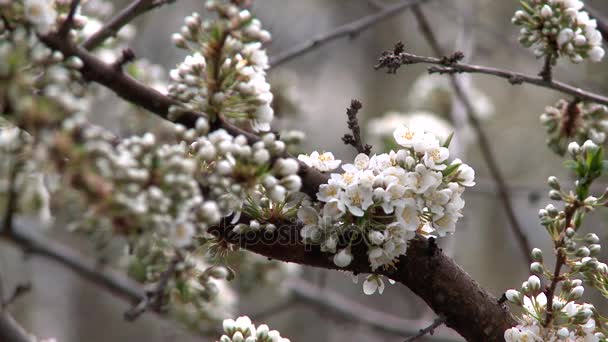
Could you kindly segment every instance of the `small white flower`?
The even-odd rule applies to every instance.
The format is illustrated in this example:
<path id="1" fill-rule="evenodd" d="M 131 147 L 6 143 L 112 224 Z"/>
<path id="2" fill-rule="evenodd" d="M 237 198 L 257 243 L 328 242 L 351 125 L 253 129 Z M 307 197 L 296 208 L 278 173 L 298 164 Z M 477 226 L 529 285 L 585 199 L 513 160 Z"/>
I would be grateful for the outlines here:
<path id="1" fill-rule="evenodd" d="M 393 135 L 397 143 L 402 146 L 408 148 L 413 148 L 415 144 L 417 144 L 423 137 L 425 133 L 422 129 L 415 127 L 410 127 L 403 125 L 394 130 Z"/>
<path id="2" fill-rule="evenodd" d="M 171 230 L 170 235 L 170 240 L 175 247 L 182 248 L 187 246 L 191 244 L 195 231 L 194 225 L 189 222 L 185 222 L 178 224 Z"/>
<path id="3" fill-rule="evenodd" d="M 369 275 L 366 279 L 363 284 L 363 289 L 365 294 L 368 295 L 373 295 L 377 290 L 379 294 L 382 294 L 384 290 L 385 286 L 383 281 L 380 276 L 376 275 Z"/>
<path id="4" fill-rule="evenodd" d="M 366 186 L 357 184 L 354 184 L 347 187 L 345 192 L 341 193 L 340 201 L 348 208 L 352 215 L 360 217 L 364 215 L 364 211 L 368 209 L 373 203 L 372 195 L 373 195 L 371 187 Z"/>
<path id="5" fill-rule="evenodd" d="M 421 223 L 418 213 L 415 201 L 410 198 L 404 200 L 404 205 L 396 208 L 395 210 L 395 214 L 400 225 L 400 226 L 408 231 L 416 231 L 420 227 Z"/>
<path id="6" fill-rule="evenodd" d="M 335 255 L 333 259 L 334 264 L 339 267 L 345 267 L 349 265 L 352 261 L 353 257 L 349 249 L 347 248 L 346 248 L 341 250 L 336 254 Z"/>
<path id="7" fill-rule="evenodd" d="M 340 164 L 342 160 L 336 160 L 331 152 L 326 152 L 320 155 L 317 151 L 313 151 L 309 156 L 300 154 L 298 157 L 299 160 L 303 162 L 310 167 L 316 168 L 320 171 L 324 172 L 331 171 L 337 168 Z"/>

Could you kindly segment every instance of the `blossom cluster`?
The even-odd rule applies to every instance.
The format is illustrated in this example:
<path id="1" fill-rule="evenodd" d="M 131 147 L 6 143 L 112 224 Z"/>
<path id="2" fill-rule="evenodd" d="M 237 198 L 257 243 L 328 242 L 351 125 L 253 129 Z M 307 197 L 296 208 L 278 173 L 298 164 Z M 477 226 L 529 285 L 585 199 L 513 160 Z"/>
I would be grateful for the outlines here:
<path id="1" fill-rule="evenodd" d="M 224 130 L 220 129 L 195 139 L 190 146 L 190 151 L 199 168 L 199 175 L 196 179 L 204 186 L 209 187 L 211 195 L 218 204 L 223 216 L 233 215 L 234 222 L 238 221 L 242 208 L 255 217 L 263 216 L 265 209 L 277 215 L 274 210 L 284 207 L 284 202 L 299 191 L 301 186 L 301 180 L 297 173 L 300 164 L 294 159 L 281 157 L 285 151 L 285 143 L 277 139 L 274 133 L 266 133 L 261 140 L 250 145 L 245 136 L 241 135 L 234 137 Z M 248 228 L 256 229 L 257 225 L 253 223 Z M 238 231 L 243 227 L 238 225 L 234 228 Z"/>
<path id="2" fill-rule="evenodd" d="M 506 297 L 511 303 L 522 307 L 523 311 L 520 324 L 505 331 L 504 336 L 506 342 L 541 341 L 563 341 L 576 342 L 580 341 L 591 342 L 598 342 L 605 339 L 604 334 L 598 331 L 597 314 L 593 305 L 585 303 L 581 304 L 577 303 L 584 291 L 581 280 L 577 279 L 570 281 L 565 281 L 562 286 L 560 295 L 553 298 L 552 305 L 552 311 L 553 323 L 551 327 L 544 327 L 543 320 L 547 313 L 547 296 L 542 292 L 540 279 L 536 275 L 532 275 L 522 285 L 521 291 L 511 289 L 506 292 Z"/>
<path id="3" fill-rule="evenodd" d="M 82 116 L 77 116 L 64 121 L 62 133 L 56 145 L 57 153 L 70 157 L 68 165 L 64 166 L 64 172 L 91 200 L 91 209 L 84 214 L 87 228 L 99 231 L 105 227 L 113 232 L 129 236 L 150 232 L 167 236 L 176 247 L 188 246 L 196 233 L 204 232 L 207 226 L 219 222 L 221 215 L 217 204 L 213 201 L 205 201 L 195 178 L 197 169 L 196 161 L 189 157 L 189 148 L 185 142 L 173 144 L 157 144 L 155 136 L 150 133 L 125 139 L 115 144 L 113 135 L 100 127 L 88 125 Z"/>
<path id="4" fill-rule="evenodd" d="M 162 280 L 163 274 L 171 267 L 169 263 L 175 263 L 174 272 L 167 280 L 160 298 L 163 310 L 167 310 L 170 314 L 184 324 L 194 330 L 201 331 L 209 327 L 204 323 L 214 323 L 228 316 L 232 315 L 236 305 L 237 295 L 227 283 L 234 275 L 227 268 L 220 266 L 211 266 L 203 254 L 196 252 L 190 252 L 177 254 L 170 252 L 173 248 L 164 240 L 148 235 L 134 241 L 130 251 L 125 252 L 121 261 L 125 265 L 129 276 L 145 285 L 146 289 L 153 293 L 158 290 L 158 285 Z"/>
<path id="5" fill-rule="evenodd" d="M 240 341 L 249 342 L 289 342 L 290 340 L 281 336 L 279 332 L 275 330 L 270 330 L 267 325 L 263 324 L 256 327 L 247 316 L 240 316 L 236 320 L 230 319 L 223 320 L 223 327 L 225 334 L 221 336 L 219 342 L 242 342 Z"/>
<path id="6" fill-rule="evenodd" d="M 597 23 L 595 19 L 591 19 L 587 12 L 583 10 L 584 4 L 579 0 L 525 0 L 520 2 L 523 9 L 516 12 L 512 20 L 513 24 L 521 27 L 519 42 L 526 47 L 535 46 L 535 54 L 540 57 L 547 56 L 554 62 L 558 56 L 568 57 L 574 63 L 579 63 L 588 58 L 595 63 L 602 60 L 605 54 L 602 44 L 602 35 L 597 29 Z"/>
<path id="7" fill-rule="evenodd" d="M 594 103 L 582 102 L 568 102 L 565 100 L 559 100 L 555 105 L 546 107 L 544 113 L 540 115 L 540 119 L 546 130 L 548 135 L 547 143 L 552 150 L 561 155 L 565 153 L 569 143 L 574 141 L 580 144 L 587 140 L 591 140 L 596 144 L 603 145 L 606 141 L 606 136 L 608 133 L 608 107 Z"/>
<path id="8" fill-rule="evenodd" d="M 320 186 L 317 198 L 322 205 L 306 205 L 299 209 L 298 216 L 304 226 L 300 233 L 305 242 L 320 245 L 322 251 L 334 254 L 334 263 L 340 267 L 347 267 L 353 259 L 352 251 L 358 242 L 365 241 L 370 264 L 373 270 L 394 266 L 398 257 L 406 253 L 408 241 L 418 234 L 425 236 L 443 236 L 454 231 L 464 205 L 461 196 L 465 187 L 474 185 L 474 169 L 456 159 L 448 163 L 449 152 L 446 144 L 442 146 L 436 136 L 415 127 L 400 126 L 394 132 L 394 139 L 403 149 L 371 156 L 360 154 L 356 157 L 353 164 L 343 164 L 341 173 L 331 173 L 329 182 Z M 309 156 L 299 156 L 305 163 L 322 171 L 327 171 L 337 168 L 341 161 L 335 161 L 332 154 L 326 153 L 322 154 L 314 153 Z"/>
<path id="9" fill-rule="evenodd" d="M 218 14 L 219 20 L 203 20 L 197 12 L 185 18 L 185 24 L 179 33 L 174 34 L 173 41 L 180 48 L 188 49 L 192 53 L 170 73 L 172 82 L 169 88 L 169 94 L 182 103 L 187 110 L 193 110 L 206 113 L 213 118 L 221 113 L 223 117 L 248 122 L 255 131 L 269 131 L 274 112 L 271 103 L 273 98 L 265 71 L 269 67 L 267 55 L 261 44 L 270 40 L 270 33 L 262 29 L 260 21 L 254 18 L 248 9 L 242 9 L 229 2 L 207 1 L 207 9 Z M 185 108 L 174 108 L 178 112 Z"/>

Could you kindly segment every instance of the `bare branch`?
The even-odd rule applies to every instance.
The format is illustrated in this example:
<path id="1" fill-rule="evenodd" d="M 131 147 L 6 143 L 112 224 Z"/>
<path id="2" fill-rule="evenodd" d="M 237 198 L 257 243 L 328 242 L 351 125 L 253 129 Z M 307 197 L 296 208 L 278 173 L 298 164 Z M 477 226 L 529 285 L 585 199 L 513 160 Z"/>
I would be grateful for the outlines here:
<path id="1" fill-rule="evenodd" d="M 74 17 L 78 8 L 80 4 L 80 0 L 72 0 L 70 4 L 70 6 L 68 14 L 64 21 L 59 29 L 58 34 L 59 35 L 63 37 L 67 37 L 68 34 L 74 23 Z"/>
<path id="2" fill-rule="evenodd" d="M 117 34 L 120 29 L 138 16 L 146 12 L 177 0 L 135 0 L 115 16 L 109 20 L 106 24 L 95 33 L 82 43 L 82 47 L 88 50 L 92 50 L 99 46 L 108 38 Z"/>
<path id="3" fill-rule="evenodd" d="M 32 342 L 32 336 L 20 326 L 18 322 L 14 320 L 14 319 L 7 311 L 0 308 L 0 341 L 21 342 Z"/>
<path id="4" fill-rule="evenodd" d="M 371 309 L 367 306 L 351 301 L 338 293 L 327 289 L 321 289 L 306 282 L 298 280 L 299 281 L 289 281 L 287 285 L 290 290 L 296 298 L 304 300 L 307 304 L 311 304 L 324 309 L 328 309 L 334 312 L 339 319 L 344 319 L 362 323 L 380 331 L 398 336 L 408 336 L 416 333 L 416 327 L 426 325 L 428 322 L 413 320 L 402 319 L 393 315 Z"/>
<path id="5" fill-rule="evenodd" d="M 598 94 L 555 80 L 548 82 L 537 76 L 531 76 L 523 73 L 483 66 L 461 63 L 457 60 L 447 57 L 440 58 L 421 56 L 404 52 L 402 48 L 400 53 L 389 52 L 385 52 L 376 65 L 376 69 L 381 69 L 386 68 L 388 73 L 395 73 L 398 68 L 402 65 L 419 64 L 433 64 L 429 69 L 429 73 L 453 74 L 460 73 L 483 74 L 505 79 L 511 84 L 516 85 L 526 83 L 553 90 L 599 104 L 608 105 L 608 97 Z"/>
<path id="6" fill-rule="evenodd" d="M 357 100 L 352 100 L 350 105 L 347 111 L 347 118 L 348 116 L 347 124 L 349 129 L 351 130 L 352 134 L 345 134 L 342 138 L 344 144 L 353 146 L 357 151 L 359 153 L 363 153 L 369 155 L 371 151 L 372 146 L 368 144 L 364 144 L 361 137 L 360 131 L 360 127 L 357 116 L 358 112 L 362 107 L 362 103 Z"/>
<path id="7" fill-rule="evenodd" d="M 527 264 L 532 262 L 530 254 L 531 248 L 528 240 L 519 222 L 512 206 L 507 184 L 491 149 L 490 142 L 485 133 L 478 119 L 478 116 L 470 98 L 463 88 L 458 78 L 453 74 L 449 75 L 452 87 L 456 96 L 463 105 L 468 120 L 475 132 L 479 143 L 483 158 L 497 187 L 499 196 L 508 218 L 511 229 L 518 242 L 519 246 Z M 437 56 L 441 58 L 444 54 L 433 30 L 420 6 L 414 5 L 412 10 L 419 24 L 420 30 Z M 548 62 L 549 68 L 547 71 L 551 76 L 551 61 L 549 57 Z"/>
<path id="8" fill-rule="evenodd" d="M 270 66 L 275 67 L 307 53 L 317 48 L 334 40 L 344 37 L 354 37 L 369 28 L 387 19 L 400 13 L 413 5 L 429 1 L 427 0 L 405 0 L 396 4 L 385 7 L 378 12 L 361 18 L 350 23 L 340 26 L 329 32 L 318 35 L 307 41 L 303 42 L 284 52 L 280 53 L 276 56 L 270 59 Z"/>
<path id="9" fill-rule="evenodd" d="M 427 327 L 419 330 L 418 334 L 417 334 L 406 339 L 405 342 L 411 342 L 416 340 L 428 334 L 433 335 L 435 329 L 442 325 L 444 323 L 445 319 L 444 317 L 440 316 L 434 320 L 434 322 Z"/>

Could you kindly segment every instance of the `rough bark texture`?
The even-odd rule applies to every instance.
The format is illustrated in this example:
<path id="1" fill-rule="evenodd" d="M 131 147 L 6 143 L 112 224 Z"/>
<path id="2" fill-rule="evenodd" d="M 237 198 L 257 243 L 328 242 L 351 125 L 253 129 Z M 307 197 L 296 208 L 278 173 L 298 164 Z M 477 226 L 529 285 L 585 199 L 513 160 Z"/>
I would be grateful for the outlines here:
<path id="1" fill-rule="evenodd" d="M 407 257 L 402 257 L 393 271 L 377 271 L 408 287 L 425 301 L 438 314 L 446 317 L 446 324 L 470 341 L 503 341 L 503 331 L 517 323 L 507 310 L 497 303 L 497 299 L 483 289 L 452 260 L 440 251 L 433 241 L 417 239 L 410 244 Z M 65 57 L 78 56 L 84 63 L 81 73 L 86 80 L 99 83 L 114 91 L 120 97 L 167 119 L 169 108 L 174 103 L 172 99 L 146 86 L 108 64 L 104 63 L 84 49 L 79 47 L 59 36 L 52 34 L 41 37 L 42 41 L 51 48 L 62 52 Z M 292 223 L 280 225 L 275 235 L 259 236 L 255 234 L 238 237 L 231 234 L 231 225 L 222 225 L 212 228 L 211 232 L 229 242 L 238 244 L 249 250 L 273 259 L 329 269 L 338 269 L 334 264 L 330 255 L 321 252 L 318 248 L 303 245 L 299 238 L 299 226 Z M 314 198 L 319 186 L 327 181 L 327 175 L 301 164 L 299 174 L 302 179 L 303 186 L 302 191 Z M 353 262 L 346 270 L 358 273 L 367 273 L 371 272 L 364 248 L 354 251 L 355 258 Z M 258 137 L 226 122 L 220 118 L 213 124 L 235 134 L 243 134 L 251 141 L 256 141 Z M 200 113 L 185 113 L 176 121 L 192 128 Z"/>
<path id="2" fill-rule="evenodd" d="M 506 307 L 498 303 L 498 299 L 486 291 L 450 258 L 441 251 L 434 241 L 421 238 L 417 238 L 411 241 L 406 256 L 401 257 L 394 270 L 377 270 L 376 273 L 382 274 L 408 287 L 421 298 L 438 314 L 446 317 L 446 325 L 455 330 L 469 341 L 503 341 L 504 331 L 517 324 Z M 261 233 L 252 233 L 237 235 L 232 232 L 232 225 L 224 224 L 211 228 L 210 232 L 226 241 L 240 246 L 248 250 L 273 259 L 322 268 L 350 271 L 354 273 L 372 273 L 364 247 L 353 249 L 354 260 L 347 268 L 339 268 L 333 262 L 332 255 L 321 252 L 318 247 L 304 245 L 298 237 L 301 226 L 291 223 L 280 224 L 275 234 Z M 241 221 L 248 222 L 248 218 L 243 217 Z"/>

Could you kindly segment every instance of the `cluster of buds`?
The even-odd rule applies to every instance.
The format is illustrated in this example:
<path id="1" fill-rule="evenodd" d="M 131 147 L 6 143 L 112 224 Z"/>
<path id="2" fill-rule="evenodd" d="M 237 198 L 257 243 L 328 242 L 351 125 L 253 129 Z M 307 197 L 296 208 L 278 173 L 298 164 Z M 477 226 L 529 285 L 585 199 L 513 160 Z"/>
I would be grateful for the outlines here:
<path id="1" fill-rule="evenodd" d="M 597 259 L 601 249 L 598 236 L 591 232 L 580 238 L 578 231 L 582 224 L 585 214 L 601 206 L 605 206 L 608 201 L 608 192 L 599 198 L 589 195 L 591 183 L 603 173 L 603 150 L 588 139 L 581 148 L 576 142 L 569 143 L 567 150 L 571 158 L 565 165 L 575 173 L 576 179 L 574 191 L 565 191 L 556 177 L 549 177 L 548 184 L 550 188 L 549 197 L 564 204 L 564 209 L 558 210 L 552 203 L 539 211 L 540 223 L 545 227 L 555 245 L 555 249 L 560 258 L 557 262 L 569 268 L 568 272 L 552 272 L 544 263 L 542 251 L 538 248 L 532 249 L 530 270 L 533 275 L 522 285 L 521 290 L 510 289 L 505 294 L 508 301 L 522 308 L 523 312 L 518 325 L 505 331 L 505 340 L 510 342 L 523 341 L 604 341 L 606 336 L 605 319 L 598 314 L 593 305 L 579 301 L 584 293 L 583 282 L 598 289 L 603 293 L 608 294 L 608 266 Z M 541 285 L 542 276 L 551 282 L 550 288 L 560 292 L 550 291 L 546 293 Z M 549 302 L 546 296 L 553 296 Z M 575 277 L 580 276 L 582 280 Z"/>
<path id="2" fill-rule="evenodd" d="M 282 337 L 278 331 L 269 329 L 267 325 L 263 324 L 256 327 L 247 316 L 240 316 L 236 320 L 230 319 L 223 320 L 223 327 L 225 334 L 221 336 L 219 342 L 289 342 L 290 340 Z"/>
<path id="3" fill-rule="evenodd" d="M 331 173 L 331 178 L 327 184 L 321 185 L 317 194 L 318 206 L 305 205 L 298 210 L 298 217 L 304 225 L 301 235 L 305 242 L 320 245 L 322 251 L 335 254 L 334 263 L 340 267 L 347 267 L 352 261 L 352 251 L 360 241 L 365 243 L 371 268 L 375 270 L 380 267 L 392 267 L 399 256 L 405 255 L 408 241 L 417 234 L 424 236 L 443 236 L 454 231 L 464 205 L 461 196 L 465 187 L 474 185 L 474 169 L 456 159 L 449 164 L 449 138 L 443 146 L 434 135 L 417 128 L 402 126 L 394 130 L 394 139 L 403 149 L 370 157 L 360 153 L 351 164 L 342 165 L 343 173 Z M 337 167 L 341 161 L 333 161 L 333 155 L 323 154 L 301 158 L 311 166 L 324 170 Z"/>
<path id="4" fill-rule="evenodd" d="M 555 296 L 552 301 L 552 324 L 547 327 L 544 323 L 544 319 L 547 315 L 547 298 L 541 287 L 540 277 L 533 275 L 523 283 L 520 291 L 513 289 L 508 290 L 505 295 L 509 302 L 522 308 L 523 312 L 520 320 L 520 324 L 505 331 L 504 336 L 506 342 L 543 341 L 561 341 L 574 342 L 579 341 L 598 342 L 605 339 L 605 335 L 600 331 L 604 329 L 596 324 L 601 321 L 593 305 L 585 303 L 577 303 L 584 291 L 581 279 L 567 280 L 562 283 L 560 294 Z"/>
<path id="5" fill-rule="evenodd" d="M 159 296 L 158 302 L 162 304 L 162 309 L 167 311 L 174 317 L 192 329 L 201 331 L 209 327 L 209 324 L 214 323 L 232 314 L 237 299 L 236 295 L 226 282 L 234 276 L 229 269 L 219 266 L 210 266 L 203 257 L 195 252 L 180 251 L 179 258 L 173 251 L 172 247 L 163 240 L 150 235 L 134 241 L 122 261 L 126 266 L 129 276 L 145 285 L 149 292 Z M 162 289 L 157 288 L 163 281 L 165 285 Z M 167 274 L 168 270 L 172 270 L 171 274 Z M 153 293 L 159 291 L 163 293 Z"/>
<path id="6" fill-rule="evenodd" d="M 249 122 L 252 128 L 257 131 L 268 131 L 274 114 L 271 102 L 273 98 L 265 71 L 269 67 L 267 55 L 261 44 L 270 40 L 270 34 L 261 28 L 260 20 L 254 19 L 248 9 L 241 9 L 232 3 L 220 1 L 208 1 L 207 8 L 218 13 L 219 20 L 204 20 L 196 13 L 186 18 L 180 33 L 174 34 L 173 39 L 176 46 L 189 50 L 193 54 L 186 57 L 185 61 L 170 73 L 172 82 L 169 88 L 169 94 L 182 103 L 186 109 L 207 113 L 213 118 L 221 113 L 224 117 L 236 120 Z"/>
<path id="7" fill-rule="evenodd" d="M 597 21 L 590 18 L 588 13 L 583 10 L 584 4 L 579 0 L 525 0 L 520 2 L 523 9 L 516 12 L 512 20 L 513 24 L 521 27 L 519 42 L 526 47 L 535 46 L 535 54 L 539 57 L 548 56 L 554 64 L 558 56 L 568 57 L 574 63 L 579 63 L 587 58 L 596 63 L 602 60 L 605 54 L 602 44 L 602 35 L 597 29 Z"/>
<path id="8" fill-rule="evenodd" d="M 114 232 L 128 236 L 137 236 L 143 233 L 150 232 L 166 237 L 176 247 L 183 247 L 191 244 L 195 234 L 205 232 L 207 226 L 219 222 L 221 217 L 219 209 L 214 201 L 205 201 L 196 180 L 197 172 L 197 162 L 190 157 L 189 148 L 185 142 L 173 144 L 157 144 L 155 136 L 150 133 L 125 139 L 116 145 L 112 134 L 96 126 L 87 126 L 82 117 L 77 116 L 64 122 L 63 133 L 57 141 L 57 148 L 61 156 L 69 156 L 68 165 L 64 165 L 64 173 L 68 174 L 73 184 L 85 192 L 90 200 L 91 209 L 85 215 L 87 222 L 84 226 L 98 231 L 105 226 Z"/>
<path id="9" fill-rule="evenodd" d="M 545 126 L 548 136 L 547 142 L 549 147 L 558 154 L 562 155 L 566 152 L 568 144 L 573 141 L 582 144 L 585 140 L 590 140 L 596 144 L 601 145 L 605 143 L 608 132 L 608 108 L 602 105 L 578 101 L 568 102 L 562 99 L 558 101 L 555 105 L 546 107 L 544 112 L 540 117 L 541 122 Z"/>
<path id="10" fill-rule="evenodd" d="M 190 152 L 197 164 L 199 175 L 198 179 L 200 183 L 210 189 L 210 196 L 216 200 L 223 216 L 234 214 L 234 222 L 238 220 L 242 210 L 257 218 L 265 214 L 276 215 L 276 210 L 282 210 L 285 206 L 284 202 L 301 189 L 301 180 L 297 173 L 300 164 L 294 159 L 281 157 L 285 150 L 285 144 L 272 133 L 266 133 L 261 140 L 250 145 L 245 136 L 241 135 L 234 137 L 221 128 L 197 139 L 190 146 Z M 256 220 L 250 224 L 251 229 L 261 228 Z M 237 232 L 243 227 L 238 226 Z"/>

